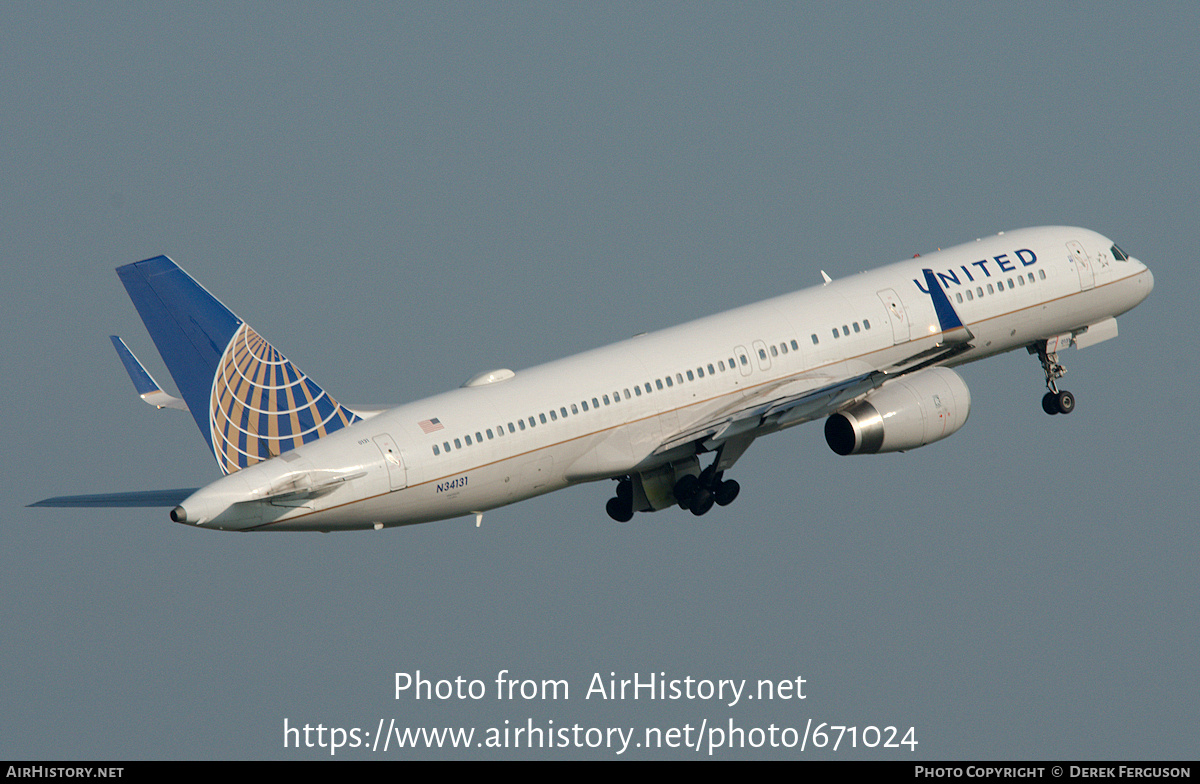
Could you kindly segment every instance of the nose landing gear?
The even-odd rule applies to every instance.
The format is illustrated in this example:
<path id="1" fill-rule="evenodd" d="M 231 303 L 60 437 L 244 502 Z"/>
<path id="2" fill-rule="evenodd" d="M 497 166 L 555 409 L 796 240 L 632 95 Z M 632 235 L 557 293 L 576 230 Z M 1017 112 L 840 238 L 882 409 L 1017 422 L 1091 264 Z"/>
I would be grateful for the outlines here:
<path id="1" fill-rule="evenodd" d="M 1048 341 L 1040 341 L 1030 347 L 1030 353 L 1036 353 L 1044 371 L 1048 392 L 1042 397 L 1042 408 L 1048 415 L 1063 414 L 1070 414 L 1075 408 L 1075 398 L 1071 392 L 1064 390 L 1059 390 L 1056 381 L 1066 374 L 1066 368 L 1059 362 L 1057 351 L 1048 351 Z"/>

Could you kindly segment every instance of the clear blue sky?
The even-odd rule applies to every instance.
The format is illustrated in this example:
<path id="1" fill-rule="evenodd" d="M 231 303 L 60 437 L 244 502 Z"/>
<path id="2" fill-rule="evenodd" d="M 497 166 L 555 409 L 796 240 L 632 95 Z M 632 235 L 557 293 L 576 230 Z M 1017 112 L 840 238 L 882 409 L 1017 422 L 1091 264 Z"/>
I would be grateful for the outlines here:
<path id="1" fill-rule="evenodd" d="M 1 7 L 0 251 L 6 426 L 0 506 L 0 758 L 300 758 L 328 753 L 283 749 L 283 723 L 375 728 L 381 718 L 412 726 L 629 726 L 841 724 L 916 727 L 917 750 L 840 750 L 836 756 L 885 759 L 1196 757 L 1200 602 L 1196 501 L 1196 330 L 1200 13 L 1194 4 L 651 4 L 17 4 Z M 963 369 L 975 401 L 969 424 L 950 440 L 903 455 L 837 458 L 815 424 L 762 440 L 736 466 L 740 500 L 701 519 L 671 510 L 617 526 L 603 513 L 609 486 L 588 485 L 487 514 L 480 530 L 467 519 L 374 533 L 331 535 L 220 535 L 169 523 L 164 510 L 26 510 L 47 495 L 200 485 L 218 474 L 190 418 L 138 402 L 106 336 L 121 334 L 161 381 L 168 378 L 112 268 L 166 252 L 337 397 L 349 403 L 403 402 L 455 386 L 482 368 L 521 367 L 817 282 L 1009 228 L 1071 223 L 1104 232 L 1155 270 L 1154 295 L 1121 321 L 1119 339 L 1064 356 L 1079 409 L 1069 417 L 1045 417 L 1037 360 L 1017 352 Z M 601 702 L 582 698 L 593 675 L 807 680 L 805 702 Z M 437 678 L 566 678 L 573 691 L 566 702 L 394 701 L 392 674 L 418 670 Z M 611 751 L 485 751 L 427 756 L 611 758 Z M 687 759 L 696 752 L 633 750 L 624 756 Z M 717 758 L 789 756 L 785 751 L 745 749 Z"/>

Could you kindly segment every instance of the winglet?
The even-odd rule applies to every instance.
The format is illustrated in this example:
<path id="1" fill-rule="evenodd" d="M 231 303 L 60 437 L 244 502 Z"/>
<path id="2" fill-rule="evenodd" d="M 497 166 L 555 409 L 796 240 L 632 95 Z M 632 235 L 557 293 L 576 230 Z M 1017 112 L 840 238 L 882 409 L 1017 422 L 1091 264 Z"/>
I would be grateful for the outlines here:
<path id="1" fill-rule="evenodd" d="M 922 269 L 925 279 L 927 288 L 935 309 L 943 337 L 942 344 L 964 343 L 973 339 L 973 334 L 965 326 L 950 302 L 948 297 L 931 269 Z"/>
<path id="2" fill-rule="evenodd" d="M 184 400 L 165 393 L 119 336 L 111 335 L 110 339 L 135 388 L 142 400 L 158 409 L 171 408 L 187 411 L 188 407 Z"/>

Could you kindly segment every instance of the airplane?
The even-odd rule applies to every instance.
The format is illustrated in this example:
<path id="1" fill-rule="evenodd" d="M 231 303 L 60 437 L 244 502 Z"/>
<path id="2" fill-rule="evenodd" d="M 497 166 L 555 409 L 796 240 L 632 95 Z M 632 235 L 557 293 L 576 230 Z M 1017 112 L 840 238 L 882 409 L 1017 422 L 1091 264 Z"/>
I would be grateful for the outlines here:
<path id="1" fill-rule="evenodd" d="M 1076 398 L 1056 383 L 1066 372 L 1057 355 L 1071 345 L 1081 349 L 1117 336 L 1117 317 L 1141 303 L 1153 289 L 1152 271 L 1104 236 L 1080 227 L 1038 227 L 1005 232 L 833 281 L 824 271 L 819 285 L 516 372 L 503 368 L 475 374 L 457 389 L 383 411 L 344 407 L 165 255 L 125 265 L 116 269 L 182 396 L 166 393 L 117 336 L 111 339 L 140 397 L 153 406 L 190 412 L 224 476 L 204 487 L 50 498 L 30 506 L 171 508 L 170 520 L 198 527 L 242 531 L 323 531 L 385 528 L 474 515 L 477 526 L 486 511 L 580 483 L 615 481 L 606 511 L 616 522 L 675 506 L 698 516 L 735 501 L 741 486 L 725 475 L 757 438 L 823 417 L 827 444 L 838 455 L 901 452 L 941 440 L 962 428 L 969 415 L 972 395 L 954 366 L 1022 348 L 1039 359 L 1045 380 L 1042 410 L 1051 415 L 1072 413 Z"/>

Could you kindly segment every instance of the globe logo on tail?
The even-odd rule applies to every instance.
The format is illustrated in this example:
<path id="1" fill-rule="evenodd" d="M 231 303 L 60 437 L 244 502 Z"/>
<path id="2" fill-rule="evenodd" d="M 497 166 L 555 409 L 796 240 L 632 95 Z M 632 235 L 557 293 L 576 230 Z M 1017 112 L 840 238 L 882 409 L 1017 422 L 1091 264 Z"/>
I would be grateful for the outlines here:
<path id="1" fill-rule="evenodd" d="M 360 417 L 336 402 L 269 343 L 243 322 L 225 349 L 214 376 L 209 409 L 212 446 L 219 465 L 226 474 L 271 458 L 359 421 Z"/>

